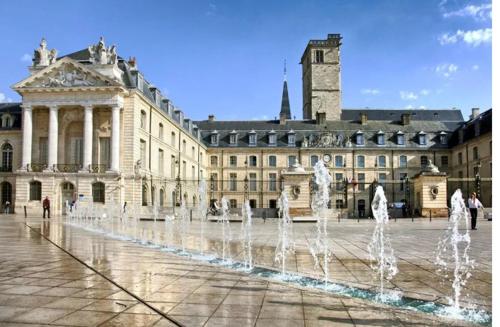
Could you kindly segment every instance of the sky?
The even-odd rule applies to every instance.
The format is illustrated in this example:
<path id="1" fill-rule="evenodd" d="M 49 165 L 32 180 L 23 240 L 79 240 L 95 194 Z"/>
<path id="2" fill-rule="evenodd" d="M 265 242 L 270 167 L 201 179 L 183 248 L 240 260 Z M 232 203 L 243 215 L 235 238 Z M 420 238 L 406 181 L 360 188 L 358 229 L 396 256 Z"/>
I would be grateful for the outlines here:
<path id="1" fill-rule="evenodd" d="M 34 49 L 38 47 L 42 37 L 47 38 L 48 48 L 56 48 L 61 55 L 84 49 L 103 36 L 107 45 L 115 44 L 119 55 L 124 58 L 136 57 L 138 66 L 147 80 L 156 86 L 193 120 L 207 119 L 208 114 L 215 114 L 217 120 L 273 119 L 279 114 L 283 81 L 283 65 L 287 61 L 287 76 L 292 116 L 302 120 L 302 81 L 300 59 L 309 39 L 326 39 L 328 33 L 342 34 L 341 59 L 342 108 L 379 108 L 390 109 L 413 108 L 431 109 L 460 108 L 465 118 L 469 117 L 471 108 L 478 107 L 483 111 L 492 107 L 491 2 L 476 0 L 352 0 L 298 1 L 258 0 L 112 1 L 0 1 L 0 63 L 0 102 L 20 101 L 19 95 L 11 90 L 11 86 L 29 75 L 28 69 Z"/>

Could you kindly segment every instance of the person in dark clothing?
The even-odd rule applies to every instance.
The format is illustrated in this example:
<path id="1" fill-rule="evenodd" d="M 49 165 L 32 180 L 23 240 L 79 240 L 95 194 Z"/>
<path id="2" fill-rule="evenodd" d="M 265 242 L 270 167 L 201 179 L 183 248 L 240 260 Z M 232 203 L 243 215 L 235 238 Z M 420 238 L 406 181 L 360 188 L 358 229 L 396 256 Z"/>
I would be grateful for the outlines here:
<path id="1" fill-rule="evenodd" d="M 45 219 L 45 214 L 46 212 L 48 213 L 48 217 L 50 220 L 50 201 L 47 195 L 43 202 L 42 201 L 43 211 L 43 219 Z"/>
<path id="2" fill-rule="evenodd" d="M 481 202 L 477 199 L 476 194 L 477 193 L 473 192 L 472 191 L 471 196 L 468 200 L 468 205 L 471 217 L 471 228 L 472 230 L 476 230 L 477 216 L 477 212 L 478 208 L 484 208 Z"/>

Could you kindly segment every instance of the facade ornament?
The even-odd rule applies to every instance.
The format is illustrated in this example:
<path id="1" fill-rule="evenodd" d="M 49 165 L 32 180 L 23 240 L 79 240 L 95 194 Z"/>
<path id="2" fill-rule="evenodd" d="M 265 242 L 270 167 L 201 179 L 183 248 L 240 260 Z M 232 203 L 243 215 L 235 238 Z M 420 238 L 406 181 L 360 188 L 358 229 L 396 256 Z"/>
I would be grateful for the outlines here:
<path id="1" fill-rule="evenodd" d="M 291 190 L 292 196 L 294 200 L 298 199 L 299 195 L 300 195 L 301 191 L 300 185 L 293 185 L 291 188 Z"/>
<path id="2" fill-rule="evenodd" d="M 94 64 L 102 64 L 100 65 L 110 64 L 115 65 L 117 62 L 117 57 L 116 46 L 114 45 L 108 48 L 106 48 L 103 37 L 100 38 L 99 42 L 95 45 L 88 46 L 88 50 L 90 55 L 89 60 Z"/>
<path id="3" fill-rule="evenodd" d="M 425 172 L 435 173 L 439 173 L 440 172 L 437 166 L 435 166 L 432 162 L 432 160 L 429 160 L 425 168 L 424 169 Z"/>
<path id="4" fill-rule="evenodd" d="M 58 71 L 56 75 L 48 78 L 41 86 L 46 87 L 61 87 L 82 86 L 92 86 L 96 83 L 88 78 L 88 74 L 79 72 L 75 69 L 69 71 L 66 67 L 65 69 Z"/>
<path id="5" fill-rule="evenodd" d="M 324 148 L 341 147 L 350 146 L 349 138 L 346 138 L 343 133 L 339 133 L 335 134 L 330 132 L 326 132 L 319 135 L 315 135 L 313 134 L 309 135 L 307 143 L 308 147 L 315 147 Z"/>
<path id="6" fill-rule="evenodd" d="M 305 136 L 302 143 L 302 147 L 307 148 L 309 145 L 309 141 L 307 136 Z"/>
<path id="7" fill-rule="evenodd" d="M 434 185 L 429 187 L 430 191 L 430 193 L 433 199 L 437 199 L 436 198 L 439 192 L 439 188 L 438 185 Z"/>
<path id="8" fill-rule="evenodd" d="M 42 38 L 39 48 L 34 50 L 33 63 L 33 67 L 40 66 L 47 66 L 51 64 L 55 63 L 56 59 L 57 59 L 57 51 L 56 49 L 48 50 L 47 47 L 47 43 L 45 39 L 46 38 Z"/>

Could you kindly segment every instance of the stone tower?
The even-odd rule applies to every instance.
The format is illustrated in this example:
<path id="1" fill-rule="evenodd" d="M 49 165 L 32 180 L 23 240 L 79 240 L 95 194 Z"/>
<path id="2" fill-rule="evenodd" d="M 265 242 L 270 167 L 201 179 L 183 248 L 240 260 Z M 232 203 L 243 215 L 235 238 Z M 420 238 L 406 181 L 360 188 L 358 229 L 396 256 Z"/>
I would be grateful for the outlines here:
<path id="1" fill-rule="evenodd" d="M 326 120 L 340 120 L 341 110 L 340 48 L 342 37 L 338 34 L 328 34 L 327 40 L 310 40 L 301 59 L 303 84 L 303 119 L 316 119 L 316 113 L 321 112 L 326 113 Z"/>

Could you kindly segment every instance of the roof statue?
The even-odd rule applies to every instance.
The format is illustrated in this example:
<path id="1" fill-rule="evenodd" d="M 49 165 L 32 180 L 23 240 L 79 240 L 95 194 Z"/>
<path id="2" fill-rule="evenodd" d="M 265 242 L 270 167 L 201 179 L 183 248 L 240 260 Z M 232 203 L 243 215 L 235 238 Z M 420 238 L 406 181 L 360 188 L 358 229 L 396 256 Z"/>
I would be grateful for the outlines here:
<path id="1" fill-rule="evenodd" d="M 88 46 L 88 50 L 90 55 L 89 60 L 94 64 L 103 64 L 101 65 L 109 64 L 113 65 L 117 63 L 117 57 L 116 46 L 114 45 L 108 48 L 106 48 L 103 37 L 101 35 L 99 42 L 95 45 Z"/>
<path id="2" fill-rule="evenodd" d="M 56 49 L 48 50 L 47 47 L 47 43 L 45 39 L 46 38 L 42 38 L 39 48 L 34 50 L 33 61 L 33 66 L 47 66 L 51 64 L 55 63 L 57 56 L 57 51 Z"/>
<path id="3" fill-rule="evenodd" d="M 429 160 L 425 168 L 424 169 L 425 172 L 435 173 L 439 173 L 440 172 L 437 166 L 435 166 L 432 162 L 432 160 Z"/>

